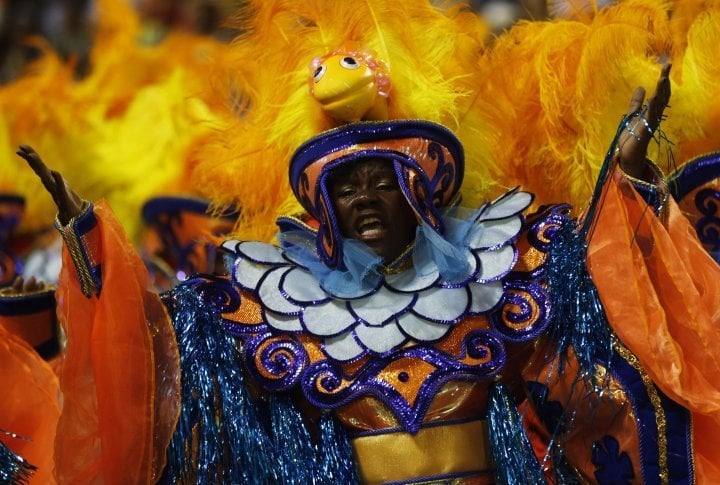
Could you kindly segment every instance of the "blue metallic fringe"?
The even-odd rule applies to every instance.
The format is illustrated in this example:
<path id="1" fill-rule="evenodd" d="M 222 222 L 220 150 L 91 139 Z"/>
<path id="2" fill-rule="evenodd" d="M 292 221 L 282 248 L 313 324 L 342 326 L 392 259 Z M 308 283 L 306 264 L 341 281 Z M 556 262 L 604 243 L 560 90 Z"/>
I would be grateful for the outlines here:
<path id="1" fill-rule="evenodd" d="M 568 355 L 568 351 L 572 348 L 579 364 L 581 377 L 589 383 L 597 361 L 609 362 L 612 352 L 611 331 L 597 290 L 591 278 L 586 266 L 587 246 L 584 235 L 576 229 L 574 221 L 565 221 L 555 236 L 549 255 L 547 277 L 553 311 L 552 335 L 560 357 L 559 372 L 563 371 Z"/>
<path id="2" fill-rule="evenodd" d="M 608 179 L 614 172 L 614 159 L 620 136 L 632 118 L 632 114 L 622 120 L 602 165 L 590 204 L 581 223 L 570 220 L 564 221 L 553 237 L 547 260 L 547 280 L 553 312 L 553 318 L 549 330 L 551 339 L 556 345 L 554 353 L 547 358 L 558 357 L 557 372 L 564 372 L 571 349 L 580 368 L 572 386 L 585 385 L 587 392 L 600 394 L 605 391 L 610 370 L 604 373 L 606 379 L 600 380 L 600 374 L 595 372 L 599 363 L 610 363 L 613 351 L 613 334 L 598 293 L 587 267 L 588 248 L 599 213 L 602 209 Z M 576 483 L 576 478 L 567 467 L 562 447 L 555 442 L 563 432 L 559 429 L 550 430 L 552 436 L 547 456 L 552 456 L 557 482 L 562 483 Z M 576 403 L 568 403 L 563 411 L 564 418 L 569 416 L 572 424 Z"/>
<path id="3" fill-rule="evenodd" d="M 545 479 L 540 465 L 535 455 L 522 423 L 517 407 L 502 383 L 496 382 L 490 389 L 488 408 L 489 440 L 492 456 L 496 467 L 495 478 L 500 485 L 534 484 L 545 483 Z"/>
<path id="4" fill-rule="evenodd" d="M 302 416 L 292 402 L 288 395 L 279 394 L 270 396 L 271 423 L 274 449 L 279 453 L 274 466 L 277 483 L 302 485 L 309 484 L 348 484 L 359 483 L 355 470 L 352 450 L 346 435 L 335 418 L 330 414 L 321 416 L 319 431 L 319 445 L 311 438 Z"/>
<path id="5" fill-rule="evenodd" d="M 235 340 L 226 333 L 213 306 L 205 302 L 188 287 L 180 286 L 171 293 L 169 303 L 180 352 L 182 377 L 181 386 L 182 403 L 180 419 L 168 450 L 168 462 L 165 477 L 170 483 L 191 482 L 200 484 L 223 483 L 274 483 L 272 472 L 273 448 L 245 384 L 240 355 Z"/>
<path id="6" fill-rule="evenodd" d="M 12 452 L 1 440 L 0 443 L 0 484 L 25 484 L 29 482 L 32 472 L 37 469 L 21 457 Z"/>
<path id="7" fill-rule="evenodd" d="M 271 423 L 274 449 L 278 451 L 277 461 L 275 465 L 275 471 L 278 483 L 303 485 L 313 483 L 318 451 L 303 421 L 302 417 L 287 395 L 270 395 L 270 403 Z"/>
<path id="8" fill-rule="evenodd" d="M 165 483 L 332 484 L 357 483 L 352 452 L 346 435 L 332 416 L 322 418 L 316 434 L 310 432 L 303 418 L 288 395 L 272 395 L 266 400 L 251 398 L 243 372 L 241 356 L 235 340 L 225 331 L 216 309 L 188 286 L 181 285 L 163 298 L 172 316 L 180 354 L 182 404 L 180 418 L 168 450 L 168 462 L 163 478 Z"/>
<path id="9" fill-rule="evenodd" d="M 631 113 L 622 120 L 601 168 L 591 201 L 581 225 L 573 221 L 565 221 L 553 239 L 549 253 L 547 267 L 547 277 L 553 311 L 553 321 L 550 327 L 551 336 L 558 346 L 556 350 L 560 358 L 559 371 L 563 371 L 570 348 L 575 353 L 580 369 L 578 377 L 598 392 L 603 383 L 595 382 L 594 371 L 597 362 L 611 362 L 612 348 L 612 331 L 606 316 L 597 290 L 587 269 L 587 256 L 588 246 L 598 214 L 602 207 L 607 181 L 614 171 L 613 160 L 621 133 L 625 130 L 633 115 Z"/>
<path id="10" fill-rule="evenodd" d="M 360 483 L 356 472 L 352 449 L 346 434 L 337 420 L 332 414 L 326 413 L 321 416 L 320 421 L 320 448 L 322 452 L 320 457 L 319 470 L 319 476 L 323 478 L 328 484 L 355 484 Z"/>

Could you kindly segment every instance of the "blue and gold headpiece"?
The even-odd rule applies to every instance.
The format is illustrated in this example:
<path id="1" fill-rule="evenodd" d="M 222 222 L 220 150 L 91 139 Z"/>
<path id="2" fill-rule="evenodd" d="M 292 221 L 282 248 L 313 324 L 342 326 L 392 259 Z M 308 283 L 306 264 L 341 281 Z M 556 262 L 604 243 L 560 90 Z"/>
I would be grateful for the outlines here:
<path id="1" fill-rule="evenodd" d="M 342 261 L 342 246 L 339 228 L 328 190 L 327 182 L 329 174 L 340 165 L 367 159 L 383 159 L 392 163 L 402 192 L 420 221 L 424 221 L 441 234 L 443 230 L 439 209 L 452 201 L 455 197 L 463 180 L 464 168 L 464 156 L 462 147 L 456 136 L 444 126 L 427 121 L 409 120 L 393 120 L 389 121 L 353 123 L 323 133 L 311 139 L 298 148 L 291 159 L 289 172 L 291 186 L 298 200 L 308 212 L 320 222 L 317 237 L 317 249 L 320 256 L 327 265 L 333 268 L 340 266 Z"/>

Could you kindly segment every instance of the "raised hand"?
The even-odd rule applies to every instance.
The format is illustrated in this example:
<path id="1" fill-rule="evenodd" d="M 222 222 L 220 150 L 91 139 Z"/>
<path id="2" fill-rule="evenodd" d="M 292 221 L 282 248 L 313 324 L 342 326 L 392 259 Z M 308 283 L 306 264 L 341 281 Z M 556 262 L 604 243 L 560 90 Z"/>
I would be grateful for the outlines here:
<path id="1" fill-rule="evenodd" d="M 66 182 L 60 173 L 49 169 L 32 147 L 25 145 L 21 145 L 16 153 L 21 157 L 26 160 L 35 173 L 37 174 L 45 188 L 51 195 L 58 209 L 58 219 L 63 226 L 68 224 L 71 219 L 81 213 L 83 206 L 83 201 L 71 187 Z"/>
<path id="2" fill-rule="evenodd" d="M 633 94 L 628 108 L 629 122 L 619 139 L 618 145 L 620 166 L 628 175 L 643 180 L 645 173 L 645 161 L 649 143 L 662 120 L 664 109 L 668 105 L 671 93 L 669 75 L 671 64 L 665 64 L 662 69 L 656 87 L 654 95 L 647 100 L 647 105 L 643 106 L 646 93 L 643 87 L 636 88 Z"/>

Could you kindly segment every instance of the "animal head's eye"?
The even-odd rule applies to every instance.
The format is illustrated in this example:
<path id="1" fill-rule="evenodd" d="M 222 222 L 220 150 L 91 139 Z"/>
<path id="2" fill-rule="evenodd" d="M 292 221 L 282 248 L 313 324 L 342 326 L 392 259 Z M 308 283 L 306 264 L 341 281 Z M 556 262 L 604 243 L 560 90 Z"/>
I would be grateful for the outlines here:
<path id="1" fill-rule="evenodd" d="M 357 69 L 361 66 L 360 65 L 357 60 L 352 57 L 346 56 L 347 57 L 343 57 L 340 61 L 340 65 L 345 68 L 352 70 Z"/>
<path id="2" fill-rule="evenodd" d="M 314 81 L 316 83 L 320 81 L 323 77 L 327 69 L 326 64 L 321 64 L 323 65 L 318 66 L 313 75 Z"/>

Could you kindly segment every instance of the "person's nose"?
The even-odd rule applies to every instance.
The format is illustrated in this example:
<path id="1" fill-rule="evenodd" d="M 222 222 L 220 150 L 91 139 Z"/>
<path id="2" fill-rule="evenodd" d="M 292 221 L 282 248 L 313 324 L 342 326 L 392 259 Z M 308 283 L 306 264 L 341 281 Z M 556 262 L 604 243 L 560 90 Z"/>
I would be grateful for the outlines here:
<path id="1" fill-rule="evenodd" d="M 355 205 L 359 208 L 375 205 L 379 200 L 378 196 L 378 192 L 372 187 L 360 187 L 356 195 L 355 201 Z"/>

